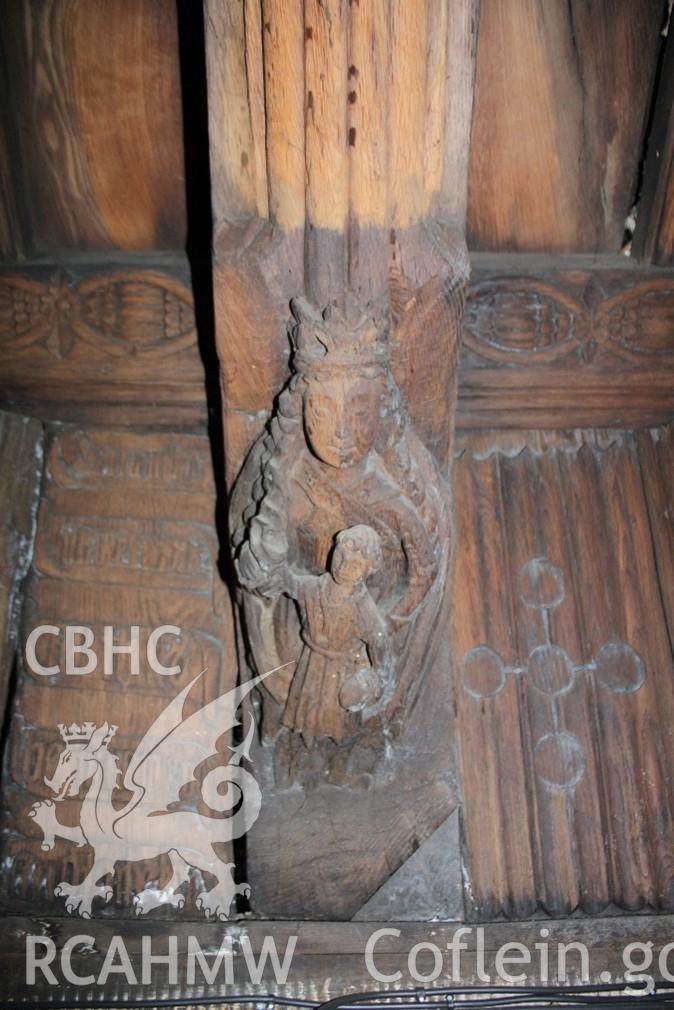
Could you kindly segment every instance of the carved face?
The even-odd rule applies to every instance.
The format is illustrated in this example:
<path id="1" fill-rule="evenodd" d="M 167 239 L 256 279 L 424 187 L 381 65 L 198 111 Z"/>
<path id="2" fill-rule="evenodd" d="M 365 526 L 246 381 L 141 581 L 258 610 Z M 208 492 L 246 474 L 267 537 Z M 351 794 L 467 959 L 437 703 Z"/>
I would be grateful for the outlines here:
<path id="1" fill-rule="evenodd" d="M 355 379 L 341 376 L 322 379 L 312 379 L 304 398 L 304 424 L 310 446 L 316 456 L 328 465 L 338 468 L 347 468 L 363 460 L 373 446 L 379 419 L 379 405 L 383 390 L 383 379 Z"/>
<path id="2" fill-rule="evenodd" d="M 364 579 L 370 572 L 372 568 L 372 562 L 361 553 L 355 550 L 349 550 L 337 544 L 331 566 L 331 570 L 334 580 L 340 584 L 347 583 L 354 584 Z"/>

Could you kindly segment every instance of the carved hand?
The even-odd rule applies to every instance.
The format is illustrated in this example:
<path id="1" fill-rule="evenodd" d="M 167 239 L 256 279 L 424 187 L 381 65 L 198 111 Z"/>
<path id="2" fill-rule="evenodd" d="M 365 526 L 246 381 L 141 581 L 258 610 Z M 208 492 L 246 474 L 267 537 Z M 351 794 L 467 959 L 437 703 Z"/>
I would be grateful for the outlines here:
<path id="1" fill-rule="evenodd" d="M 266 524 L 257 516 L 250 522 L 248 540 L 243 544 L 236 562 L 237 573 L 244 588 L 269 596 L 277 595 L 283 591 L 288 544 L 284 534 Z"/>
<path id="2" fill-rule="evenodd" d="M 252 591 L 258 588 L 262 583 L 266 577 L 266 573 L 252 551 L 249 543 L 245 542 L 242 546 L 235 564 L 239 580 L 244 588 Z"/>
<path id="3" fill-rule="evenodd" d="M 339 698 L 341 706 L 352 712 L 360 712 L 369 707 L 373 707 L 382 695 L 382 678 L 379 672 L 371 667 L 358 670 L 347 679 L 340 689 Z"/>

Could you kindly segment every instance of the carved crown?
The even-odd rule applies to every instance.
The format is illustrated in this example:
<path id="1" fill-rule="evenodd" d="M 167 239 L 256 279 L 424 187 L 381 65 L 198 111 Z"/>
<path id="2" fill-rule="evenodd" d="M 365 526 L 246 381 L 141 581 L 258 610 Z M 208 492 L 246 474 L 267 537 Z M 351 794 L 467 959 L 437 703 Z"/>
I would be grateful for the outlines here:
<path id="1" fill-rule="evenodd" d="M 329 305 L 321 313 L 305 299 L 299 297 L 292 300 L 291 307 L 296 322 L 291 331 L 291 339 L 294 351 L 293 363 L 298 371 L 307 372 L 333 368 L 340 369 L 354 367 L 385 366 L 388 353 L 388 330 L 386 318 L 375 303 L 363 308 L 352 295 L 345 297 L 343 306 Z"/>
<path id="2" fill-rule="evenodd" d="M 91 722 L 86 722 L 82 724 L 73 723 L 69 726 L 62 724 L 58 724 L 58 728 L 64 741 L 69 744 L 76 743 L 88 743 L 97 727 L 95 723 Z M 111 725 L 102 744 L 107 744 L 112 738 L 118 727 Z"/>

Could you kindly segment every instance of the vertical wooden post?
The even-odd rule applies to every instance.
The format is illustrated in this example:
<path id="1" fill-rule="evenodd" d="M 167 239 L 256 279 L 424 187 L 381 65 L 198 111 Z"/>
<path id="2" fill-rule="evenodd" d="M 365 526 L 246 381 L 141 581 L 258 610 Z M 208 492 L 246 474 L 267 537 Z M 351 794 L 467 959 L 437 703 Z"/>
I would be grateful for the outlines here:
<path id="1" fill-rule="evenodd" d="M 218 350 L 221 366 L 231 545 L 237 576 L 243 677 L 280 667 L 261 691 L 262 727 L 255 757 L 265 799 L 259 820 L 247 840 L 247 871 L 254 910 L 267 914 L 350 918 L 448 817 L 456 805 L 451 704 L 452 668 L 447 649 L 453 531 L 449 477 L 463 293 L 469 271 L 464 239 L 467 165 L 478 0 L 371 0 L 357 5 L 342 0 L 205 0 L 214 210 L 214 277 Z"/>

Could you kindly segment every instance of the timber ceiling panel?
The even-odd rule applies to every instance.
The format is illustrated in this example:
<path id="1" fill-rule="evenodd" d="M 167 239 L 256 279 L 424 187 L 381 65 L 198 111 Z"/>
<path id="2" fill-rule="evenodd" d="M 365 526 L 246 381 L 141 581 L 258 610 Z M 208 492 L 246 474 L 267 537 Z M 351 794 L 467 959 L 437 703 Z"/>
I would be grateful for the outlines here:
<path id="1" fill-rule="evenodd" d="M 457 437 L 455 472 L 457 534 L 453 654 L 461 776 L 466 916 L 481 919 L 549 914 L 674 908 L 674 695 L 670 637 L 674 628 L 672 499 L 672 428 L 637 432 L 464 432 Z M 28 584 L 22 639 L 38 623 L 116 626 L 175 623 L 186 628 L 180 650 L 191 671 L 209 666 L 212 689 L 231 683 L 235 661 L 231 616 L 216 572 L 215 495 L 207 437 L 62 428 L 50 437 L 33 567 Z M 4 782 L 5 856 L 1 887 L 2 905 L 14 911 L 61 911 L 51 891 L 69 873 L 80 879 L 90 855 L 60 840 L 48 854 L 40 851 L 40 833 L 27 814 L 32 802 L 47 795 L 42 776 L 51 774 L 60 747 L 56 722 L 106 719 L 130 728 L 118 741 L 124 763 L 139 735 L 178 687 L 164 678 L 131 675 L 125 662 L 117 676 L 43 678 L 20 672 Z M 127 898 L 144 883 L 121 874 L 108 914 L 132 914 Z M 54 648 L 37 655 L 45 664 L 63 658 Z"/>
<path id="2" fill-rule="evenodd" d="M 615 906 L 626 909 L 674 909 L 674 684 L 671 642 L 671 575 L 673 568 L 671 502 L 672 428 L 631 434 L 581 433 L 572 437 L 533 435 L 529 440 L 485 434 L 476 452 L 469 441 L 454 465 L 458 525 L 454 626 L 459 743 L 461 757 L 468 914 L 482 919 L 529 916 L 540 908 L 550 914 L 597 913 Z"/>

